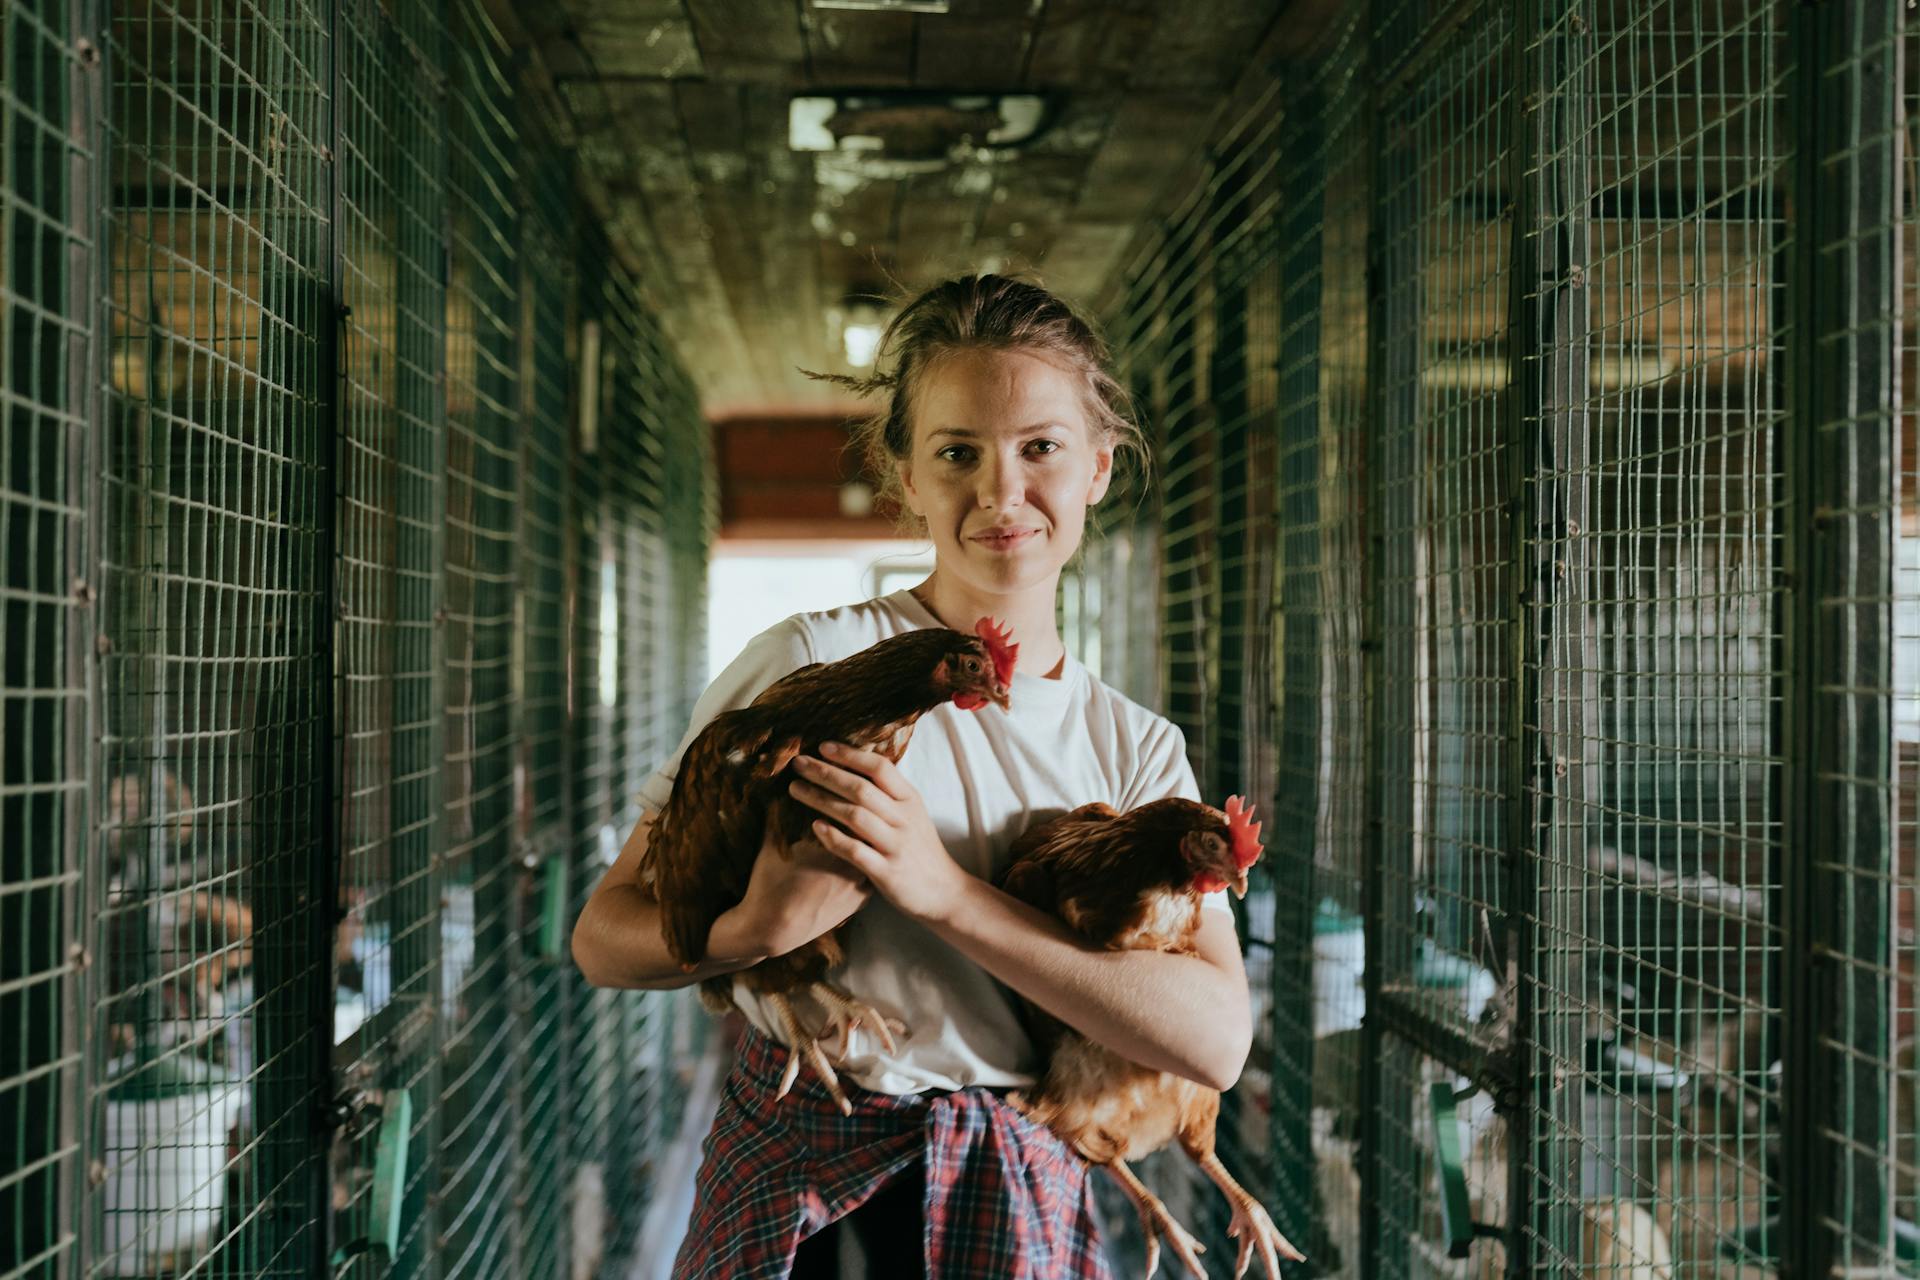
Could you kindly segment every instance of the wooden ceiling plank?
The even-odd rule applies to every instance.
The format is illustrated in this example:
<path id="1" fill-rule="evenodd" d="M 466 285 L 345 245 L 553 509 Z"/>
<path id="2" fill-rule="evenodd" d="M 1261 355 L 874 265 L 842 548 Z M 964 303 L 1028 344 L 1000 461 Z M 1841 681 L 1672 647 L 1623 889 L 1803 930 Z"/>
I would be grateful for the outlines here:
<path id="1" fill-rule="evenodd" d="M 913 82 L 916 14 L 869 11 L 808 9 L 802 18 L 813 83 L 824 88 L 862 88 L 909 87 Z"/>
<path id="2" fill-rule="evenodd" d="M 677 320 L 677 328 L 701 333 L 701 352 L 727 367 L 744 358 L 745 346 L 722 288 L 713 252 L 712 235 L 697 198 L 690 156 L 671 84 L 665 81 L 604 86 L 611 114 L 599 124 L 603 136 L 610 131 L 621 141 L 613 153 L 620 160 L 604 175 L 618 202 L 622 200 L 646 217 L 662 268 L 644 282 L 654 295 L 661 295 L 662 311 L 672 316 L 692 315 L 693 321 Z"/>
<path id="3" fill-rule="evenodd" d="M 1084 89 L 1109 93 L 1125 87 L 1140 56 L 1151 49 L 1150 39 L 1157 21 L 1155 0 L 1050 0 L 1040 20 L 1027 72 L 1027 84 L 1037 89 Z"/>
<path id="4" fill-rule="evenodd" d="M 1228 87 L 1247 64 L 1250 53 L 1260 46 L 1283 6 L 1275 0 L 1186 0 L 1163 8 L 1150 40 L 1150 55 L 1136 60 L 1128 84 L 1133 91 L 1160 92 L 1219 90 Z"/>
<path id="5" fill-rule="evenodd" d="M 817 206 L 812 153 L 795 153 L 788 148 L 786 129 L 787 93 L 773 86 L 748 86 L 743 93 L 745 133 L 755 147 L 762 199 L 756 205 L 766 249 L 762 259 L 762 285 L 770 307 L 778 317 L 786 346 L 785 358 L 769 362 L 765 377 L 769 386 L 802 403 L 813 401 L 817 384 L 800 372 L 800 368 L 825 371 L 830 350 L 812 211 Z"/>
<path id="6" fill-rule="evenodd" d="M 741 89 L 727 84 L 684 82 L 675 83 L 673 93 L 686 141 L 701 209 L 712 234 L 710 243 L 716 270 L 736 323 L 752 359 L 756 385 L 762 384 L 767 353 L 775 349 L 764 282 L 763 244 L 754 210 L 757 198 L 755 168 L 747 143 Z"/>
<path id="7" fill-rule="evenodd" d="M 698 77 L 705 74 L 691 24 L 678 0 L 568 0 L 566 7 L 581 45 L 587 50 L 599 75 L 610 78 L 633 77 L 662 78 Z"/>
<path id="8" fill-rule="evenodd" d="M 1011 90 L 1023 86 L 1038 22 L 1038 12 L 1043 6 L 1028 0 L 956 0 L 946 15 L 921 15 L 915 54 L 914 83 L 919 88 L 963 90 Z"/>
<path id="9" fill-rule="evenodd" d="M 799 87 L 805 83 L 807 51 L 800 24 L 800 0 L 687 0 L 687 10 L 704 65 L 711 78 L 737 83 L 766 83 Z"/>
<path id="10" fill-rule="evenodd" d="M 1031 268 L 1051 280 L 1055 272 L 1051 257 L 1053 244 L 1069 219 L 1085 179 L 1091 156 L 1026 156 L 1017 167 L 1011 167 L 981 215 L 975 236 L 976 256 L 995 255 L 1010 269 Z"/>

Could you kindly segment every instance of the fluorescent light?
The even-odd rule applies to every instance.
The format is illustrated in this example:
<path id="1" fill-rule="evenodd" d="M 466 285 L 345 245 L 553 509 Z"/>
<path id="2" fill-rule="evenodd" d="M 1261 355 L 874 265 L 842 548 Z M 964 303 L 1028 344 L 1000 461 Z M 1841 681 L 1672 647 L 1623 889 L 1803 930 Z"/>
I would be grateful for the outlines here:
<path id="1" fill-rule="evenodd" d="M 1614 389 L 1650 385 L 1663 381 L 1677 372 L 1677 364 L 1671 355 L 1657 353 L 1597 354 L 1588 360 L 1588 384 L 1593 389 Z M 1471 391 L 1496 391 L 1505 388 L 1509 381 L 1509 362 L 1503 356 L 1462 356 L 1439 361 L 1421 368 L 1421 384 L 1428 389 Z"/>
<path id="2" fill-rule="evenodd" d="M 884 330 L 882 324 L 849 323 L 843 327 L 843 342 L 847 363 L 856 368 L 868 368 L 873 365 Z"/>
<path id="3" fill-rule="evenodd" d="M 949 11 L 950 0 L 814 0 L 813 8 L 817 9 L 945 14 Z"/>

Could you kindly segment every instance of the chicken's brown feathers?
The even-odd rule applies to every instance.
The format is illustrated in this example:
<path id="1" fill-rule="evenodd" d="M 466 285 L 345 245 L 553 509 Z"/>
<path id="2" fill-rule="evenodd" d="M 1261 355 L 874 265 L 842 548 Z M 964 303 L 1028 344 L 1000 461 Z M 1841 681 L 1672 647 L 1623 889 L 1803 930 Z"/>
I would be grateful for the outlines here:
<path id="1" fill-rule="evenodd" d="M 664 938 L 676 962 L 693 965 L 705 957 L 705 940 L 714 920 L 744 896 L 765 833 L 773 831 L 777 847 L 790 847 L 806 837 L 817 812 L 789 797 L 787 775 L 795 756 L 818 753 L 822 741 L 838 741 L 900 759 L 919 716 L 954 697 L 950 675 L 971 659 L 973 668 L 990 672 L 991 659 L 981 638 L 934 627 L 891 637 L 841 661 L 803 666 L 770 685 L 747 706 L 717 715 L 694 739 L 682 757 L 669 800 L 656 818 L 642 875 L 661 904 Z"/>

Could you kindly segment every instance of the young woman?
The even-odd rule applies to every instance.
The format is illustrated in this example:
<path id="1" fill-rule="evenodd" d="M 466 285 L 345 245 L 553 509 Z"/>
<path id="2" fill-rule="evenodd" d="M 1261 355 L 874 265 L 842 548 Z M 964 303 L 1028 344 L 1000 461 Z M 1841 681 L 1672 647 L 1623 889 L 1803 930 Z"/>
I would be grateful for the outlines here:
<path id="1" fill-rule="evenodd" d="M 788 1049 L 770 1039 L 772 1023 L 744 990 L 737 992 L 752 1028 L 726 1089 L 698 1180 L 695 1220 L 676 1264 L 676 1276 L 781 1277 L 806 1270 L 812 1236 L 843 1215 L 859 1231 L 877 1275 L 1106 1276 L 1084 1165 L 1050 1133 L 1027 1122 L 1000 1095 L 1033 1083 L 1040 1064 L 1018 1016 L 1015 992 L 1132 1059 L 1225 1090 L 1237 1079 L 1251 1043 L 1247 985 L 1225 895 L 1209 895 L 1196 957 L 1088 948 L 1056 921 L 995 889 L 1009 844 L 1031 823 L 1096 800 L 1123 810 L 1170 795 L 1199 798 L 1179 729 L 1108 688 L 1065 651 L 1055 623 L 1058 579 L 1082 541 L 1088 509 L 1107 493 L 1117 453 L 1142 448 L 1099 337 L 1061 301 L 1030 283 L 988 275 L 947 281 L 916 298 L 893 321 L 881 350 L 893 371 L 850 386 L 887 393 L 887 407 L 866 428 L 867 452 L 934 545 L 936 568 L 920 586 L 875 600 L 791 618 L 757 637 L 699 700 L 688 736 L 802 664 L 838 660 L 898 632 L 935 625 L 967 630 L 984 614 L 1009 624 L 1021 649 L 1008 712 L 940 708 L 922 718 L 902 762 L 832 746 L 796 762 L 792 793 L 820 812 L 819 845 L 790 860 L 761 854 L 744 900 L 713 925 L 706 964 L 684 974 L 665 952 L 656 909 L 635 883 L 649 828 L 643 819 L 583 912 L 573 936 L 574 957 L 593 984 L 661 989 L 736 970 L 799 945 L 851 918 L 842 985 L 911 1028 L 892 1054 L 863 1029 L 850 1033 L 838 1070 L 856 1104 L 846 1119 L 808 1074 L 785 1101 L 770 1100 Z M 643 808 L 657 814 L 671 792 L 672 763 L 642 789 Z"/>

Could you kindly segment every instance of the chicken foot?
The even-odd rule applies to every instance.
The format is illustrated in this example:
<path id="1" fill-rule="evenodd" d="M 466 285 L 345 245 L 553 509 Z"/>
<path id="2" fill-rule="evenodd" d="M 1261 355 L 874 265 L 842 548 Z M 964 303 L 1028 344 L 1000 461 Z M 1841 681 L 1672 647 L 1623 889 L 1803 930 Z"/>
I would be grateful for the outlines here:
<path id="1" fill-rule="evenodd" d="M 1254 1249 L 1258 1249 L 1270 1280 L 1281 1280 L 1278 1257 L 1297 1262 L 1305 1261 L 1305 1256 L 1278 1231 L 1265 1208 L 1232 1177 L 1213 1151 L 1192 1155 L 1200 1168 L 1220 1189 L 1232 1206 L 1233 1214 L 1227 1234 L 1239 1241 L 1239 1250 L 1234 1273 L 1235 1280 L 1246 1274 Z"/>
<path id="2" fill-rule="evenodd" d="M 844 1115 L 851 1116 L 852 1107 L 830 1063 L 820 1047 L 817 1037 L 806 1030 L 786 997 L 777 993 L 767 993 L 764 998 L 778 1013 L 778 1023 L 790 1053 L 775 1095 L 776 1100 L 784 1099 L 796 1080 L 803 1057 L 813 1069 Z"/>
<path id="3" fill-rule="evenodd" d="M 1151 1280 L 1158 1266 L 1160 1235 L 1165 1234 L 1174 1253 L 1196 1280 L 1206 1280 L 1207 1274 L 1197 1256 L 1206 1248 L 1182 1226 L 1122 1160 L 1115 1159 L 1105 1166 L 1112 1172 L 1138 1211 L 1146 1247 L 1146 1266 L 1142 1280 Z"/>
<path id="4" fill-rule="evenodd" d="M 889 1054 L 897 1054 L 896 1034 L 905 1035 L 908 1027 L 900 1020 L 887 1017 L 873 1006 L 826 982 L 813 982 L 807 991 L 827 1012 L 828 1020 L 820 1035 L 823 1039 L 830 1029 L 838 1032 L 843 1056 L 847 1042 L 847 1037 L 853 1028 L 864 1025 L 877 1036 Z"/>

